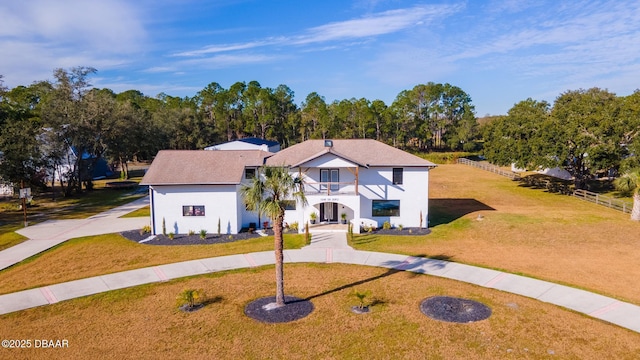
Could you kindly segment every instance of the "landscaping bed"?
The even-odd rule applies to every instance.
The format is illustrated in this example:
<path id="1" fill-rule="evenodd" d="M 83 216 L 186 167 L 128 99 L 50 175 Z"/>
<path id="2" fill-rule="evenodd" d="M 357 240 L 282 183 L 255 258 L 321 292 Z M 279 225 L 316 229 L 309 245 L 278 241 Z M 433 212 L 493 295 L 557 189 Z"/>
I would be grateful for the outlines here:
<path id="1" fill-rule="evenodd" d="M 361 234 L 369 234 L 388 235 L 411 236 L 427 235 L 431 233 L 430 229 L 426 228 L 409 228 L 403 227 L 402 229 L 398 228 L 394 228 L 388 229 L 380 228 L 375 230 L 367 231 L 361 230 Z"/>
<path id="2" fill-rule="evenodd" d="M 241 232 L 238 234 L 207 234 L 203 240 L 198 233 L 192 235 L 184 234 L 177 234 L 172 240 L 167 236 L 162 234 L 156 235 L 152 235 L 148 233 L 143 233 L 141 234 L 139 230 L 132 230 L 120 233 L 122 236 L 132 241 L 143 244 L 152 245 L 200 245 L 225 243 L 261 237 L 261 235 L 255 232 Z M 267 230 L 266 235 L 273 235 L 273 230 Z M 150 237 L 154 237 L 152 239 L 148 240 Z"/>

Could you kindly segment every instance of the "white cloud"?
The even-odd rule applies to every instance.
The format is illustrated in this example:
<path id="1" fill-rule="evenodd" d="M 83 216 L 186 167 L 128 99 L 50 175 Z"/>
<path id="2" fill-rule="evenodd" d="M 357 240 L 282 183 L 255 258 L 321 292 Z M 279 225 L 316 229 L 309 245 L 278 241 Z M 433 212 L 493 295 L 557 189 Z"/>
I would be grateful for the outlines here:
<path id="1" fill-rule="evenodd" d="M 0 66 L 10 86 L 29 83 L 50 78 L 54 68 L 66 68 L 76 66 L 91 66 L 100 69 L 117 66 L 129 61 L 128 56 L 140 50 L 146 37 L 145 29 L 137 16 L 137 10 L 127 2 L 115 0 L 109 1 L 60 0 L 56 1 L 40 0 L 31 1 L 8 1 L 0 4 L 0 13 L 2 17 L 0 28 Z"/>

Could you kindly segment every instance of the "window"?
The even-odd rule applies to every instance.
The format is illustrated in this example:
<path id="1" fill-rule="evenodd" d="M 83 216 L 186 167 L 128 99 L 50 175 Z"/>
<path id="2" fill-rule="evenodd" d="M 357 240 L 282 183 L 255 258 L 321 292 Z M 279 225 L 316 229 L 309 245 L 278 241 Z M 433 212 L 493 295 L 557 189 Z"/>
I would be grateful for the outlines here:
<path id="1" fill-rule="evenodd" d="M 255 177 L 255 169 L 245 169 L 245 179 L 251 179 Z"/>
<path id="2" fill-rule="evenodd" d="M 400 216 L 400 200 L 372 200 L 372 216 Z"/>
<path id="3" fill-rule="evenodd" d="M 398 185 L 403 184 L 403 168 L 393 168 L 393 178 L 392 180 L 393 184 L 397 184 Z"/>
<path id="4" fill-rule="evenodd" d="M 205 216 L 205 207 L 203 206 L 183 206 L 183 216 Z"/>
<path id="5" fill-rule="evenodd" d="M 339 181 L 339 169 L 320 169 L 320 190 L 327 190 L 327 184 L 330 184 L 330 191 L 338 191 L 340 186 Z"/>
<path id="6" fill-rule="evenodd" d="M 285 210 L 296 210 L 296 201 L 292 200 L 283 200 L 282 203 L 284 207 Z"/>

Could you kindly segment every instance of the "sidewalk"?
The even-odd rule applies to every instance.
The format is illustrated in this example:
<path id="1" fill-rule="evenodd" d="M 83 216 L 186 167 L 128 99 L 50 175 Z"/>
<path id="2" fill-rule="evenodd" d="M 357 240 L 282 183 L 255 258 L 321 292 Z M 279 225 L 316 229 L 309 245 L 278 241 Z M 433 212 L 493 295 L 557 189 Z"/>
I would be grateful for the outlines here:
<path id="1" fill-rule="evenodd" d="M 640 333 L 640 306 L 570 287 L 498 271 L 440 260 L 394 254 L 354 250 L 347 246 L 346 233 L 320 233 L 313 236 L 312 244 L 299 250 L 284 250 L 284 263 L 338 263 L 380 267 L 440 277 L 460 281 L 524 296 L 560 306 Z M 186 261 L 103 275 L 13 293 L 0 296 L 0 314 L 4 314 L 75 298 L 140 285 L 166 281 L 183 277 L 235 269 L 248 268 L 275 264 L 275 256 L 273 251 L 260 252 Z M 325 247 L 330 243 L 340 248 Z"/>
<path id="2" fill-rule="evenodd" d="M 619 301 L 615 299 L 573 288 L 539 280 L 493 270 L 439 260 L 394 254 L 341 249 L 307 247 L 299 250 L 284 250 L 285 263 L 340 263 L 380 267 L 442 277 L 521 295 L 570 309 L 587 315 L 640 333 L 640 306 Z M 87 278 L 13 293 L 0 296 L 0 314 L 4 314 L 75 298 L 140 285 L 161 282 L 184 277 L 228 270 L 255 267 L 275 264 L 275 257 L 273 251 L 265 251 L 173 263 Z"/>
<path id="3" fill-rule="evenodd" d="M 50 220 L 15 231 L 29 239 L 13 247 L 0 251 L 0 270 L 4 269 L 66 241 L 73 238 L 117 232 L 128 230 L 139 229 L 149 224 L 148 217 L 131 218 L 119 218 L 119 217 L 149 204 L 148 196 L 132 202 L 85 219 L 61 220 Z"/>
<path id="4" fill-rule="evenodd" d="M 447 278 L 524 296 L 563 307 L 640 333 L 640 306 L 586 291 L 553 283 L 493 270 L 440 260 L 395 254 L 354 250 L 348 246 L 345 233 L 322 232 L 314 234 L 310 245 L 298 250 L 284 250 L 284 263 L 339 263 L 379 267 Z M 274 251 L 265 251 L 180 262 L 114 273 L 36 288 L 8 294 L 0 295 L 0 314 L 4 314 L 103 292 L 190 276 L 235 269 L 248 268 L 275 264 Z M 132 219 L 141 222 L 136 223 L 118 217 L 145 205 L 146 198 L 83 220 L 70 220 L 46 222 L 20 231 L 33 239 L 0 252 L 0 264 L 21 256 L 28 257 L 47 249 L 48 243 L 60 243 L 74 237 L 107 233 L 142 227 L 149 219 Z"/>

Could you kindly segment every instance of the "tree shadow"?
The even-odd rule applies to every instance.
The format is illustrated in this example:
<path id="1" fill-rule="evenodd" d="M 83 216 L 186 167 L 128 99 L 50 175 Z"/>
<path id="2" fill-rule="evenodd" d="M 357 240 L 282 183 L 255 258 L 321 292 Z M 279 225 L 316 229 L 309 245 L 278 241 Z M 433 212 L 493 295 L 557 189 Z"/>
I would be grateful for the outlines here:
<path id="1" fill-rule="evenodd" d="M 495 211 L 495 209 L 475 199 L 461 198 L 437 198 L 429 200 L 429 227 L 432 227 L 449 223 L 465 215 L 478 211 Z"/>
<path id="2" fill-rule="evenodd" d="M 370 282 L 388 277 L 401 272 L 408 272 L 416 276 L 418 275 L 445 268 L 451 261 L 452 257 L 444 254 L 441 254 L 430 257 L 424 254 L 409 257 L 404 261 L 388 261 L 384 262 L 379 266 L 389 268 L 386 272 L 372 277 L 360 280 L 331 289 L 318 294 L 307 297 L 303 301 L 309 301 L 313 299 L 328 295 L 347 289 L 353 288 Z M 380 305 L 384 301 L 379 299 Z"/>
<path id="3" fill-rule="evenodd" d="M 200 303 L 204 306 L 205 306 L 217 303 L 224 301 L 224 298 L 220 296 L 217 296 L 213 297 L 208 297 L 203 301 Z"/>

